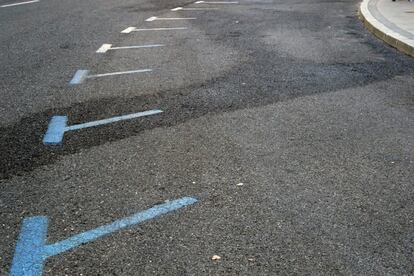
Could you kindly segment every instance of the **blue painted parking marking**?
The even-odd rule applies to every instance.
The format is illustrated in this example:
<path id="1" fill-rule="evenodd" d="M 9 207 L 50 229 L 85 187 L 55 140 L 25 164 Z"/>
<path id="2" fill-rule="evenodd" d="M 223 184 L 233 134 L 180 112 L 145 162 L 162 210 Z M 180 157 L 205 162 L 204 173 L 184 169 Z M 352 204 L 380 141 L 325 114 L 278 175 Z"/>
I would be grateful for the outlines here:
<path id="1" fill-rule="evenodd" d="M 65 240 L 59 241 L 53 244 L 47 244 L 47 238 L 48 218 L 45 216 L 37 216 L 24 219 L 22 224 L 21 231 L 17 244 L 9 276 L 37 276 L 42 275 L 44 264 L 47 258 L 54 256 L 72 249 L 83 244 L 90 242 L 102 237 L 121 230 L 155 218 L 162 215 L 196 203 L 197 199 L 190 197 L 183 197 L 183 198 L 165 203 L 127 217 L 85 232 L 75 235 Z"/>
<path id="2" fill-rule="evenodd" d="M 46 133 L 43 140 L 44 144 L 59 144 L 63 139 L 64 132 L 67 125 L 67 116 L 53 116 L 50 122 Z"/>
<path id="3" fill-rule="evenodd" d="M 111 76 L 129 74 L 134 74 L 141 73 L 152 72 L 152 69 L 138 69 L 140 70 L 123 71 L 119 72 L 103 73 L 104 74 L 89 75 L 89 70 L 78 70 L 76 71 L 74 76 L 69 83 L 71 85 L 77 85 L 83 83 L 86 79 L 93 78 L 97 78 Z"/>
<path id="4" fill-rule="evenodd" d="M 89 72 L 89 70 L 79 70 L 77 71 L 76 71 L 74 76 L 73 77 L 70 82 L 71 85 L 74 85 L 82 83 L 88 76 Z"/>
<path id="5" fill-rule="evenodd" d="M 151 110 L 147 111 L 136 113 L 120 116 L 110 118 L 81 124 L 77 124 L 69 126 L 67 124 L 67 116 L 53 116 L 50 122 L 47 130 L 45 135 L 42 142 L 46 145 L 57 145 L 61 143 L 63 139 L 65 132 L 70 131 L 93 127 L 112 123 L 125 120 L 128 120 L 140 117 L 153 115 L 158 114 L 164 112 L 161 110 Z"/>

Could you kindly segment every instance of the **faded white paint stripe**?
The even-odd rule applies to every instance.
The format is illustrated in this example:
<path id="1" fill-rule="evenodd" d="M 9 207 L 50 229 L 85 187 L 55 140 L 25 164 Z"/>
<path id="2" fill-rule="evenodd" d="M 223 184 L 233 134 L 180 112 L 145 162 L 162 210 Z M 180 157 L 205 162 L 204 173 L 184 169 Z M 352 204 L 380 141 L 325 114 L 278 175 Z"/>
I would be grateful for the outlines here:
<path id="1" fill-rule="evenodd" d="M 146 21 L 148 22 L 162 20 L 193 20 L 197 18 L 161 18 L 157 17 L 153 16 L 155 17 L 151 17 L 145 20 Z"/>
<path id="2" fill-rule="evenodd" d="M 87 78 L 95 78 L 109 76 L 117 75 L 130 74 L 139 73 L 150 72 L 153 70 L 151 69 L 141 69 L 139 70 L 126 71 L 116 72 L 108 73 L 92 75 L 88 75 Z"/>
<path id="3" fill-rule="evenodd" d="M 39 0 L 34 0 L 30 1 L 22 2 L 11 4 L 1 5 L 0 8 L 10 7 L 15 6 L 27 4 L 39 2 Z"/>
<path id="4" fill-rule="evenodd" d="M 95 52 L 98 53 L 105 53 L 109 50 L 129 49 L 131 49 L 148 48 L 161 47 L 166 46 L 162 44 L 144 45 L 132 46 L 128 46 L 112 47 L 112 44 L 104 44 Z"/>
<path id="5" fill-rule="evenodd" d="M 198 1 L 194 3 L 197 4 L 237 4 L 240 2 L 236 1 L 226 1 L 228 2 L 224 1 Z"/>
<path id="6" fill-rule="evenodd" d="M 71 131 L 86 128 L 94 127 L 107 124 L 125 120 L 128 120 L 145 116 L 148 116 L 158 114 L 164 112 L 161 110 L 151 110 L 147 111 L 131 114 L 120 116 L 110 118 L 86 123 L 78 124 L 77 124 L 70 126 L 65 127 L 64 131 Z"/>
<path id="7" fill-rule="evenodd" d="M 139 29 L 132 27 L 129 28 L 134 28 L 128 32 L 136 32 L 153 31 L 168 31 L 181 30 L 185 30 L 189 29 L 186 27 L 182 27 L 168 28 L 155 28 L 143 29 Z M 125 29 L 124 31 L 126 31 Z"/>
<path id="8" fill-rule="evenodd" d="M 98 53 L 105 53 L 109 50 L 111 49 L 112 44 L 104 44 L 95 52 Z"/>
<path id="9" fill-rule="evenodd" d="M 173 11 L 199 11 L 212 10 L 216 10 L 219 8 L 188 8 L 178 7 L 170 10 Z"/>
<path id="10" fill-rule="evenodd" d="M 112 47 L 111 50 L 122 49 L 134 49 L 143 48 L 147 48 L 162 47 L 166 45 L 160 44 L 154 44 L 152 45 L 147 45 L 131 46 L 124 46 L 116 47 Z"/>
<path id="11" fill-rule="evenodd" d="M 129 33 L 135 30 L 137 28 L 133 27 L 129 27 L 120 32 L 123 33 Z"/>

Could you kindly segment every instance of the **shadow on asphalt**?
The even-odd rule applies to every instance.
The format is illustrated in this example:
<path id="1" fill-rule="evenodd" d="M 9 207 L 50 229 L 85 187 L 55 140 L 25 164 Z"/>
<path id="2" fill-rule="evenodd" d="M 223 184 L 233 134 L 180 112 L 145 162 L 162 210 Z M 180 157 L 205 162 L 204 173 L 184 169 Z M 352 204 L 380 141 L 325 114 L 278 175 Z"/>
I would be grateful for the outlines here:
<path id="1" fill-rule="evenodd" d="M 376 82 L 390 79 L 398 75 L 409 75 L 414 73 L 413 61 L 377 41 L 371 36 L 359 42 L 368 44 L 385 58 L 385 61 L 377 62 L 323 64 L 307 62 L 278 57 L 272 52 L 263 51 L 254 53 L 254 62 L 242 64 L 221 77 L 172 91 L 163 91 L 156 94 L 127 98 L 116 97 L 83 102 L 65 108 L 49 109 L 40 113 L 35 113 L 22 119 L 16 124 L 0 128 L 1 135 L 0 139 L 1 161 L 0 179 L 5 179 L 31 171 L 40 166 L 51 164 L 61 156 L 75 153 L 81 150 L 120 140 L 150 129 L 161 127 L 167 128 L 209 114 L 218 114 L 248 108 L 263 106 L 312 94 L 332 92 L 342 89 L 360 87 Z M 68 115 L 69 124 L 80 123 L 143 111 L 151 109 L 163 109 L 162 114 L 104 126 L 66 133 L 62 146 L 43 146 L 42 139 L 52 115 Z M 366 32 L 360 25 L 351 29 L 357 38 L 361 39 L 360 33 Z"/>

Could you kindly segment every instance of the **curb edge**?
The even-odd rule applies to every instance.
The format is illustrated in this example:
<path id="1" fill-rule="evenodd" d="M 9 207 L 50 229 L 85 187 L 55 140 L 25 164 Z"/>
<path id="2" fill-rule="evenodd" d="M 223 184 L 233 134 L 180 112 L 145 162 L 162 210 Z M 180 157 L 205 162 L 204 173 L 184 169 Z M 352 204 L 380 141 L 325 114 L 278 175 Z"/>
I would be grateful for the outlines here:
<path id="1" fill-rule="evenodd" d="M 358 14 L 360 19 L 363 23 L 366 28 L 377 37 L 385 42 L 391 46 L 408 55 L 414 58 L 414 41 L 412 41 L 407 38 L 403 37 L 385 26 L 380 22 L 376 19 L 374 17 L 370 12 L 368 8 L 368 2 L 371 0 L 363 0 L 360 6 Z"/>

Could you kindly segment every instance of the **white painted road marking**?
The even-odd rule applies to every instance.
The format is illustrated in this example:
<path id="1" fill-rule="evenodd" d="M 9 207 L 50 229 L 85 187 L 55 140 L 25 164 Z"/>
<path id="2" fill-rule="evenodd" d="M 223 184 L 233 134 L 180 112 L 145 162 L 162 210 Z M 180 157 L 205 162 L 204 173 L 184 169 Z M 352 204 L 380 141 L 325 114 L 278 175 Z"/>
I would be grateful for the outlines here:
<path id="1" fill-rule="evenodd" d="M 184 30 L 188 29 L 187 27 L 183 27 L 161 28 L 154 28 L 142 29 L 138 29 L 135 27 L 129 27 L 127 28 L 120 33 L 130 33 L 134 31 L 136 32 L 143 31 L 162 31 L 179 30 Z"/>
<path id="2" fill-rule="evenodd" d="M 22 2 L 11 4 L 1 5 L 0 8 L 10 7 L 15 6 L 27 4 L 39 2 L 39 0 L 34 0 L 30 1 Z"/>
<path id="3" fill-rule="evenodd" d="M 113 47 L 112 48 L 112 44 L 104 44 L 95 52 L 98 53 L 105 53 L 109 50 L 127 49 L 132 49 L 147 48 L 162 47 L 166 45 L 159 44 L 147 45 L 131 46 Z"/>
<path id="4" fill-rule="evenodd" d="M 92 75 L 88 76 L 88 78 L 94 78 L 108 76 L 118 75 L 127 74 L 142 73 L 146 72 L 150 72 L 153 70 L 151 69 L 141 69 L 139 70 L 125 71 L 109 73 L 100 74 Z"/>
<path id="5" fill-rule="evenodd" d="M 240 2 L 236 1 L 230 1 L 226 2 L 222 1 L 214 1 L 216 2 L 208 1 L 198 1 L 194 3 L 197 4 L 237 4 Z"/>
<path id="6" fill-rule="evenodd" d="M 153 16 L 154 17 L 151 17 L 145 20 L 145 21 L 149 22 L 159 20 L 193 20 L 197 18 L 161 18 Z"/>
<path id="7" fill-rule="evenodd" d="M 148 111 L 147 111 L 131 114 L 119 116 L 101 120 L 85 123 L 72 125 L 65 128 L 65 131 L 79 130 L 80 129 L 93 127 L 97 126 L 116 122 L 126 120 L 128 120 L 145 116 L 148 116 L 158 114 L 164 112 L 160 110 L 150 110 Z"/>
<path id="8" fill-rule="evenodd" d="M 104 44 L 95 52 L 98 53 L 105 53 L 109 50 L 111 49 L 112 44 Z"/>
<path id="9" fill-rule="evenodd" d="M 129 27 L 120 32 L 123 33 L 131 33 L 131 32 L 136 30 L 136 27 Z"/>
<path id="10" fill-rule="evenodd" d="M 88 70 L 77 70 L 75 74 L 70 82 L 71 85 L 79 84 L 83 82 L 87 77 L 89 72 Z"/>
<path id="11" fill-rule="evenodd" d="M 78 70 L 70 82 L 71 85 L 75 85 L 80 84 L 86 79 L 91 78 L 95 78 L 109 76 L 138 73 L 150 72 L 153 70 L 151 69 L 141 69 L 139 70 L 125 71 L 117 72 L 107 73 L 92 75 L 88 75 L 90 71 L 86 70 Z"/>
<path id="12" fill-rule="evenodd" d="M 197 11 L 212 10 L 216 10 L 219 8 L 188 8 L 178 7 L 170 10 L 173 11 Z"/>

